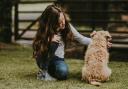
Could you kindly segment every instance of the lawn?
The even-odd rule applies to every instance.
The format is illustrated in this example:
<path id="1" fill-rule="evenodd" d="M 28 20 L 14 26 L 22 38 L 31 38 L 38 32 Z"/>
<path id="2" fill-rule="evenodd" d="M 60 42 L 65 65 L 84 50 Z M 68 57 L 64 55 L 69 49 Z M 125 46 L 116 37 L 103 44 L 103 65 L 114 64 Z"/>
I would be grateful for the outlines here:
<path id="1" fill-rule="evenodd" d="M 32 51 L 31 47 L 27 47 L 16 45 L 10 45 L 6 48 L 5 46 L 3 49 L 0 49 L 0 89 L 128 89 L 128 62 L 118 61 L 111 61 L 114 59 L 111 59 L 109 66 L 111 67 L 113 72 L 111 77 L 109 81 L 103 84 L 99 87 L 94 86 L 87 84 L 87 83 L 80 80 L 81 78 L 81 68 L 83 64 L 83 60 L 71 59 L 66 60 L 67 63 L 69 67 L 69 76 L 67 80 L 63 81 L 41 81 L 36 79 L 36 74 L 38 70 L 37 65 L 36 67 L 35 61 L 32 57 Z"/>

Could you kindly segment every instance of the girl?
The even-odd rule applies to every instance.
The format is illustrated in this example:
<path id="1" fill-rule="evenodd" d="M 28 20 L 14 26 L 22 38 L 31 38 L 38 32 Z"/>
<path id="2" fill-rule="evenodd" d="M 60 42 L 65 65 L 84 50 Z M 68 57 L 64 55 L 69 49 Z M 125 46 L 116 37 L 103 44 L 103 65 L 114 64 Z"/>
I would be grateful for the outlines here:
<path id="1" fill-rule="evenodd" d="M 64 12 L 60 8 L 55 5 L 49 5 L 42 14 L 39 23 L 39 29 L 37 32 L 35 39 L 33 43 L 33 51 L 34 49 L 33 55 L 35 58 L 38 66 L 40 70 L 37 75 L 37 78 L 41 80 L 54 80 L 58 79 L 59 80 L 63 80 L 67 79 L 68 72 L 68 68 L 67 65 L 64 60 L 64 48 L 65 48 L 68 41 L 72 41 L 74 39 L 81 43 L 81 44 L 88 45 L 91 41 L 91 39 L 83 36 L 84 35 L 79 34 L 75 28 L 69 23 L 66 17 Z"/>

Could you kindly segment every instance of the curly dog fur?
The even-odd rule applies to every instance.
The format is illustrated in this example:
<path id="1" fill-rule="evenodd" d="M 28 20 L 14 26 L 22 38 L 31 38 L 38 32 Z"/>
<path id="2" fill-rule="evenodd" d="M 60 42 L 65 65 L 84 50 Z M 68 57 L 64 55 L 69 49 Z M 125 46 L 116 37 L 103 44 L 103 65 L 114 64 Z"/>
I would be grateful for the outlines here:
<path id="1" fill-rule="evenodd" d="M 105 82 L 105 81 L 109 80 L 109 78 L 111 74 L 111 70 L 108 66 L 107 63 L 108 65 L 109 59 L 109 54 L 107 50 L 107 44 L 108 42 L 111 38 L 111 36 L 108 31 L 97 31 L 95 35 L 92 37 L 92 41 L 89 45 L 86 52 L 84 59 L 85 61 L 84 60 L 84 65 L 82 69 L 82 80 L 84 80 L 93 85 L 101 85 L 101 82 Z"/>

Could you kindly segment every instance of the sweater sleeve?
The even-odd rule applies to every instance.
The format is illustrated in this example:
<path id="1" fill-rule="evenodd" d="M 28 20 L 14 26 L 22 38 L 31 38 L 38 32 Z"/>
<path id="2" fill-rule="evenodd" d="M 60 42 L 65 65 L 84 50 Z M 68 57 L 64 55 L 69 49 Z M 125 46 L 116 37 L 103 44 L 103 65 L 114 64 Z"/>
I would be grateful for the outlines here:
<path id="1" fill-rule="evenodd" d="M 84 45 L 89 45 L 87 44 L 91 43 L 92 39 L 91 41 L 91 38 L 86 37 L 80 34 L 72 25 L 71 23 L 70 26 L 70 27 L 73 34 L 75 40 L 76 40 L 80 43 Z"/>

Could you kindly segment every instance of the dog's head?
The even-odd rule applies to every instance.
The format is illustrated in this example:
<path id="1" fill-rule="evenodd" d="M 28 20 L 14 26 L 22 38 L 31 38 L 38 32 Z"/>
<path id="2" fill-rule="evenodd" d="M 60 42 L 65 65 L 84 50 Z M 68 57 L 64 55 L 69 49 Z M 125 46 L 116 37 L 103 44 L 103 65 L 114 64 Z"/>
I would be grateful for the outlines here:
<path id="1" fill-rule="evenodd" d="M 94 38 L 99 39 L 103 39 L 107 41 L 111 41 L 112 39 L 112 37 L 108 31 L 97 31 L 95 35 L 94 34 L 92 38 L 93 38 L 96 39 Z"/>

